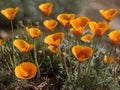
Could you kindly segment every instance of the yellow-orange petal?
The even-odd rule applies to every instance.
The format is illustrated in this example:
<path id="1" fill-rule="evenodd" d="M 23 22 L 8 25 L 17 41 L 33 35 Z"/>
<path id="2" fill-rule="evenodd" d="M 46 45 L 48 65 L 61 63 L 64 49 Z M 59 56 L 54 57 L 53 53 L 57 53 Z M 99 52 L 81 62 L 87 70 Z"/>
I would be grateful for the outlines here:
<path id="1" fill-rule="evenodd" d="M 30 62 L 24 62 L 15 67 L 15 74 L 17 78 L 24 79 L 30 79 L 34 77 L 35 77 L 36 73 L 37 73 L 37 69 L 36 65 Z"/>
<path id="2" fill-rule="evenodd" d="M 72 28 L 70 28 L 70 32 L 76 36 L 78 37 L 81 36 L 81 35 L 84 31 L 84 29 L 80 27 L 81 28 L 76 29 Z"/>
<path id="3" fill-rule="evenodd" d="M 92 41 L 93 37 L 93 35 L 89 34 L 87 34 L 83 36 L 82 35 L 81 40 L 86 43 L 87 42 L 88 43 Z"/>
<path id="4" fill-rule="evenodd" d="M 0 39 L 0 46 L 4 44 L 6 41 L 5 39 Z"/>
<path id="5" fill-rule="evenodd" d="M 70 19 L 71 20 L 75 18 L 75 14 L 61 13 L 63 14 L 59 14 L 57 17 L 57 19 L 63 27 L 69 27 L 70 23 Z"/>
<path id="6" fill-rule="evenodd" d="M 53 5 L 52 3 L 43 3 L 39 5 L 39 8 L 45 16 L 48 16 L 52 13 Z"/>
<path id="7" fill-rule="evenodd" d="M 51 19 L 52 20 L 45 20 L 43 23 L 44 25 L 49 31 L 53 31 L 56 27 L 58 24 L 59 23 L 55 20 Z"/>
<path id="8" fill-rule="evenodd" d="M 17 6 L 14 10 L 14 8 L 7 8 L 3 10 L 1 10 L 2 15 L 4 15 L 8 20 L 12 21 L 15 17 L 19 10 L 19 8 Z"/>
<path id="9" fill-rule="evenodd" d="M 30 28 L 26 27 L 26 30 L 29 35 L 32 39 L 36 39 L 38 37 L 42 34 L 42 31 L 40 29 L 36 28 Z"/>
<path id="10" fill-rule="evenodd" d="M 93 53 L 93 52 L 92 48 L 88 47 L 85 47 L 77 45 L 72 47 L 72 52 L 76 59 L 80 62 L 81 62 L 81 63 L 86 61 Z"/>
<path id="11" fill-rule="evenodd" d="M 15 39 L 17 40 L 14 40 L 13 44 L 20 52 L 24 54 L 24 53 L 28 53 L 29 51 L 33 49 L 33 45 L 32 44 L 28 44 L 26 41 L 19 39 Z"/>
<path id="12" fill-rule="evenodd" d="M 49 45 L 51 46 L 48 46 L 49 51 L 53 53 L 53 54 L 57 54 L 59 51 L 59 49 L 57 47 L 53 46 Z"/>
<path id="13" fill-rule="evenodd" d="M 89 21 L 89 26 L 91 30 L 95 35 L 99 37 L 103 36 L 106 31 L 109 30 L 110 26 L 106 23 L 105 22 L 101 22 L 97 23 L 93 21 L 91 21 L 90 23 Z"/>
<path id="14" fill-rule="evenodd" d="M 110 64 L 114 62 L 114 58 L 112 57 L 104 56 L 103 62 L 107 64 Z"/>
<path id="15" fill-rule="evenodd" d="M 113 31 L 108 34 L 109 38 L 112 42 L 114 45 L 119 45 L 120 43 L 120 30 L 115 30 Z"/>
<path id="16" fill-rule="evenodd" d="M 99 11 L 103 18 L 108 22 L 109 22 L 117 15 L 118 11 L 117 9 L 109 9 L 107 10 L 101 10 Z"/>
<path id="17" fill-rule="evenodd" d="M 88 17 L 79 17 L 75 19 L 72 19 L 70 22 L 70 24 L 71 24 L 73 28 L 78 29 L 80 27 L 84 29 L 85 29 L 87 25 L 90 20 Z"/>
<path id="18" fill-rule="evenodd" d="M 62 32 L 57 32 L 57 33 L 46 36 L 44 42 L 49 45 L 51 45 L 57 47 L 61 44 L 61 42 L 64 37 L 64 33 Z"/>

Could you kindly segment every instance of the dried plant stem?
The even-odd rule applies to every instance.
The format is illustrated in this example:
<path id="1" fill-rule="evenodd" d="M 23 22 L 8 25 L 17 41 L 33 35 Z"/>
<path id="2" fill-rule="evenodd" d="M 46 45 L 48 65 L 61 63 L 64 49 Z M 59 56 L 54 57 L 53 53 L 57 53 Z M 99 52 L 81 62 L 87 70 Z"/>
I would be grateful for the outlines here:
<path id="1" fill-rule="evenodd" d="M 12 54 L 13 62 L 10 63 L 14 63 L 14 67 L 12 68 L 15 68 L 16 64 L 15 56 L 14 53 L 15 55 L 14 46 L 12 45 Z M 12 35 L 12 42 L 13 44 L 14 38 L 14 30 L 13 25 L 13 21 L 11 21 L 11 25 Z"/>
<path id="2" fill-rule="evenodd" d="M 36 44 L 35 39 L 33 40 L 34 46 L 34 55 L 35 63 L 37 67 L 38 71 L 38 78 L 40 78 L 40 71 L 38 62 L 37 57 Z"/>

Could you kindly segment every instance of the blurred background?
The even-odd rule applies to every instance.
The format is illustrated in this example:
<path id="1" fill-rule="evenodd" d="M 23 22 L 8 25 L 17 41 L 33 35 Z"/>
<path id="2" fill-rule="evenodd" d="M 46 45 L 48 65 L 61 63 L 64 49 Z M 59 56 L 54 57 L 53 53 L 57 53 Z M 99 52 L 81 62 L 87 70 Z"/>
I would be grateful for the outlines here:
<path id="1" fill-rule="evenodd" d="M 12 8 L 19 7 L 20 9 L 20 10 L 16 17 L 15 16 L 14 25 L 15 26 L 20 22 L 18 21 L 23 21 L 24 24 L 28 24 L 26 23 L 30 21 L 34 24 L 36 24 L 37 21 L 40 24 L 42 24 L 43 20 L 47 19 L 46 18 L 41 12 L 38 7 L 41 3 L 49 2 L 53 3 L 53 11 L 49 18 L 51 18 L 56 19 L 57 15 L 61 13 L 74 13 L 78 16 L 87 16 L 92 20 L 99 22 L 99 21 L 103 21 L 103 18 L 100 16 L 99 11 L 101 9 L 105 10 L 111 8 L 116 8 L 119 12 L 120 6 L 120 0 L 73 0 L 75 1 L 71 0 L 0 0 L 0 10 L 10 7 L 14 7 Z M 8 36 L 11 30 L 10 29 L 10 23 L 1 13 L 0 15 L 0 37 L 4 38 Z M 120 11 L 115 18 L 110 22 L 111 28 L 112 29 L 120 29 Z"/>

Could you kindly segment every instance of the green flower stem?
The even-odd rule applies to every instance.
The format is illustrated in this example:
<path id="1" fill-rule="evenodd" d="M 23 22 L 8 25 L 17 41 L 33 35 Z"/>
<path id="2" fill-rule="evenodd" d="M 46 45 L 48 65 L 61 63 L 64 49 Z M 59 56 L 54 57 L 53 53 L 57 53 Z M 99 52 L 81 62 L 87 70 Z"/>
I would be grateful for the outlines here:
<path id="1" fill-rule="evenodd" d="M 94 43 L 95 45 L 93 47 L 93 54 L 89 60 L 89 61 L 86 71 L 86 79 L 88 76 L 90 71 L 91 65 L 92 60 L 96 49 L 97 44 Z M 98 42 L 96 42 L 98 38 L 96 38 L 95 41 L 96 43 Z"/>
<path id="2" fill-rule="evenodd" d="M 40 71 L 38 62 L 37 57 L 37 56 L 36 43 L 34 39 L 33 41 L 34 45 L 34 55 L 35 63 L 37 67 L 38 71 L 38 78 L 40 78 Z"/>
<path id="3" fill-rule="evenodd" d="M 15 57 L 14 53 L 15 55 L 14 46 L 13 44 L 12 47 L 12 55 L 14 66 L 13 68 L 15 68 L 16 64 Z M 14 40 L 14 30 L 13 25 L 13 21 L 11 21 L 11 25 L 12 35 L 12 44 Z M 11 63 L 12 63 L 12 62 L 11 61 Z"/>
<path id="4" fill-rule="evenodd" d="M 78 76 L 77 76 L 78 78 L 78 80 L 81 72 L 80 66 L 81 68 L 81 63 L 79 61 L 78 70 Z"/>

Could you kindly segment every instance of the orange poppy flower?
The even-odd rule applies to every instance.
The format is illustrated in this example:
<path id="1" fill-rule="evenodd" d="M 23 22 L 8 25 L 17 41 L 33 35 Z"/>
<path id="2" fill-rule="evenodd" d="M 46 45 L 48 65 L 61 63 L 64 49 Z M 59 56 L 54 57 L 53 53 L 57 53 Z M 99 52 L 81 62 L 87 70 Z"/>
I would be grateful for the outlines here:
<path id="1" fill-rule="evenodd" d="M 60 14 L 57 16 L 57 20 L 61 23 L 61 25 L 65 27 L 69 27 L 70 23 L 70 19 L 71 20 L 75 18 L 75 14 L 71 14 L 63 13 L 64 14 Z"/>
<path id="2" fill-rule="evenodd" d="M 3 45 L 6 41 L 7 40 L 1 39 L 0 40 L 0 46 Z"/>
<path id="3" fill-rule="evenodd" d="M 43 23 L 46 28 L 50 31 L 53 31 L 56 27 L 58 24 L 59 23 L 55 20 L 45 20 Z"/>
<path id="4" fill-rule="evenodd" d="M 32 39 L 36 39 L 38 37 L 42 34 L 41 30 L 40 30 L 37 28 L 30 28 L 26 27 L 26 30 L 29 35 Z"/>
<path id="5" fill-rule="evenodd" d="M 78 17 L 78 18 L 71 20 L 70 23 L 72 26 L 72 27 L 76 29 L 81 28 L 85 29 L 87 25 L 90 20 L 88 17 Z"/>
<path id="6" fill-rule="evenodd" d="M 70 32 L 76 36 L 80 37 L 79 36 L 84 32 L 84 29 L 80 27 L 81 28 L 76 29 L 72 28 L 70 28 Z"/>
<path id="7" fill-rule="evenodd" d="M 103 36 L 103 35 L 110 27 L 107 23 L 103 22 L 95 23 L 97 22 L 92 21 L 90 23 L 89 21 L 89 26 L 92 31 L 95 35 L 99 37 Z"/>
<path id="8" fill-rule="evenodd" d="M 52 11 L 53 5 L 52 3 L 43 3 L 39 5 L 39 8 L 45 16 L 49 16 L 50 15 Z"/>
<path id="9" fill-rule="evenodd" d="M 81 62 L 81 63 L 86 61 L 93 53 L 93 52 L 92 48 L 88 47 L 85 47 L 77 45 L 75 46 L 73 46 L 72 51 L 73 54 L 77 60 Z"/>
<path id="10" fill-rule="evenodd" d="M 61 42 L 64 37 L 64 33 L 60 32 L 46 36 L 44 42 L 48 44 L 49 45 L 51 45 L 57 47 L 61 44 Z"/>
<path id="11" fill-rule="evenodd" d="M 8 20 L 12 21 L 15 17 L 19 10 L 19 8 L 17 6 L 14 10 L 14 8 L 8 8 L 4 10 L 1 10 L 1 12 Z"/>
<path id="12" fill-rule="evenodd" d="M 108 34 L 108 35 L 113 44 L 116 45 L 120 44 L 120 30 L 115 30 L 111 32 Z"/>
<path id="13" fill-rule="evenodd" d="M 59 51 L 57 47 L 51 45 L 49 46 L 48 47 L 49 51 L 53 53 L 53 54 L 57 54 Z"/>
<path id="14" fill-rule="evenodd" d="M 118 11 L 117 9 L 111 9 L 104 11 L 105 10 L 100 10 L 100 13 L 104 19 L 108 22 L 109 22 L 117 15 Z"/>
<path id="15" fill-rule="evenodd" d="M 26 41 L 19 39 L 15 39 L 17 40 L 14 40 L 13 44 L 22 54 L 23 52 L 23 54 L 28 52 L 33 49 L 33 45 L 32 44 L 28 44 Z"/>
<path id="16" fill-rule="evenodd" d="M 36 73 L 37 73 L 37 69 L 36 65 L 30 62 L 24 62 L 15 67 L 15 74 L 17 78 L 23 79 L 27 80 L 25 79 L 30 79 L 34 77 L 35 77 Z"/>
<path id="17" fill-rule="evenodd" d="M 114 59 L 112 57 L 104 56 L 103 62 L 107 64 L 110 64 L 114 62 Z"/>
<path id="18" fill-rule="evenodd" d="M 93 35 L 89 34 L 83 36 L 82 35 L 81 40 L 86 43 L 87 41 L 88 43 L 92 41 L 93 37 Z"/>

